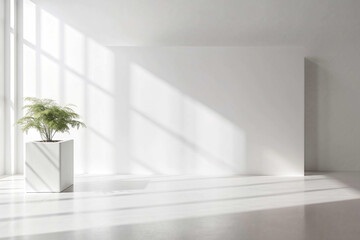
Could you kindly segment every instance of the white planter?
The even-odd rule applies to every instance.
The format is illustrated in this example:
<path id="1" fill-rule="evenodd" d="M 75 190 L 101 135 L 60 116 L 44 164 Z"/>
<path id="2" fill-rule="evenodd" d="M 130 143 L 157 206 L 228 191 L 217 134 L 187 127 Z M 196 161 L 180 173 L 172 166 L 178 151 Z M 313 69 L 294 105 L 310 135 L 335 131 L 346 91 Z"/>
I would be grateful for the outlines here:
<path id="1" fill-rule="evenodd" d="M 74 173 L 73 168 L 73 140 L 66 140 L 68 141 L 50 142 L 30 142 L 26 144 L 26 165 L 25 169 L 26 181 L 26 192 L 60 192 L 73 185 L 73 177 Z"/>

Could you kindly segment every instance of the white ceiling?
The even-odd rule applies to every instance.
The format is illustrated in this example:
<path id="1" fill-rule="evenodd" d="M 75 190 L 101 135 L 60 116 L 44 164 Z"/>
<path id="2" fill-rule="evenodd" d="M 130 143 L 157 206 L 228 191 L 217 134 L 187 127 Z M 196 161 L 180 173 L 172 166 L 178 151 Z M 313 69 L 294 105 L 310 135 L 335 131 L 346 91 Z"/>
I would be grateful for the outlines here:
<path id="1" fill-rule="evenodd" d="M 60 19 L 91 37 L 106 45 L 293 45 L 322 44 L 325 39 L 327 43 L 336 44 L 340 39 L 342 43 L 352 42 L 356 39 L 360 40 L 360 1 L 356 0 L 35 0 L 33 1 Z"/>

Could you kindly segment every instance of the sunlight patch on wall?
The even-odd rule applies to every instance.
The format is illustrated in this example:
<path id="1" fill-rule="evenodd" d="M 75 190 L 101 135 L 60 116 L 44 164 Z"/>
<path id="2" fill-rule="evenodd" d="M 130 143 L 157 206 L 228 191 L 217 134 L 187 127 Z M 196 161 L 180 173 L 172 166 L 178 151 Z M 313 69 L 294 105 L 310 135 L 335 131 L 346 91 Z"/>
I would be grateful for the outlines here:
<path id="1" fill-rule="evenodd" d="M 130 130 L 131 152 L 135 162 L 146 163 L 150 165 L 152 169 L 147 169 L 138 164 L 134 167 L 133 171 L 143 171 L 147 173 L 196 174 L 228 174 L 245 172 L 246 166 L 246 137 L 244 132 L 232 123 L 201 103 L 187 96 L 150 72 L 133 62 L 130 67 L 130 102 L 131 106 L 130 123 Z"/>
<path id="2" fill-rule="evenodd" d="M 88 104 L 92 107 L 88 109 L 87 117 L 87 121 L 89 125 L 95 128 L 105 136 L 109 138 L 113 135 L 114 103 L 112 97 L 104 93 L 93 86 L 89 86 L 87 89 L 89 95 Z"/>
<path id="3" fill-rule="evenodd" d="M 36 44 L 36 29 L 37 31 L 36 24 L 36 6 L 32 1 L 28 0 L 24 0 L 23 3 L 23 38 L 27 41 L 33 44 Z"/>
<path id="4" fill-rule="evenodd" d="M 41 25 L 40 30 L 41 28 L 41 49 L 45 52 L 58 59 L 60 54 L 60 24 L 59 20 L 44 10 L 42 8 L 41 13 L 41 18 L 40 16 L 41 22 L 40 20 Z"/>
<path id="5" fill-rule="evenodd" d="M 36 95 L 36 85 L 37 87 L 36 80 L 36 54 L 35 50 L 26 45 L 23 45 L 23 95 L 29 97 L 35 97 Z"/>
<path id="6" fill-rule="evenodd" d="M 73 28 L 67 25 L 65 25 L 64 30 L 64 43 L 65 65 L 76 72 L 80 74 L 85 74 L 85 62 L 87 58 L 86 53 L 85 36 L 81 33 Z"/>
<path id="7" fill-rule="evenodd" d="M 114 58 L 114 54 L 108 49 L 95 41 L 89 38 L 87 42 L 88 64 L 88 78 L 90 82 L 106 92 L 111 93 L 114 88 L 114 62 L 115 62 Z"/>
<path id="8" fill-rule="evenodd" d="M 79 114 L 83 116 L 85 115 L 85 98 L 84 100 L 85 91 L 84 87 L 85 85 L 82 78 L 71 71 L 67 70 L 65 70 L 64 79 L 64 102 L 76 104 L 77 108 L 76 109 Z"/>
<path id="9" fill-rule="evenodd" d="M 43 55 L 41 57 L 40 75 L 41 85 L 40 83 L 41 88 L 40 93 L 42 98 L 48 98 L 53 99 L 57 101 L 60 101 L 59 87 L 60 85 L 60 66 L 55 62 L 49 58 Z"/>

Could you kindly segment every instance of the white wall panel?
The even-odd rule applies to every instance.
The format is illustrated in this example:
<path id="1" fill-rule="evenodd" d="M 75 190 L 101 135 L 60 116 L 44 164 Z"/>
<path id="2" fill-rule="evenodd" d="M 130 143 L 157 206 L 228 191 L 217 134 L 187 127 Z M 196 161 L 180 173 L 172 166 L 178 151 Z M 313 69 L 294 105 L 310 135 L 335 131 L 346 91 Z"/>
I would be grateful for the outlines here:
<path id="1" fill-rule="evenodd" d="M 331 0 L 256 0 L 214 0 L 210 1 L 200 0 L 185 1 L 181 0 L 164 1 L 160 0 L 74 0 L 70 1 L 54 0 L 34 0 L 33 2 L 79 32 L 105 46 L 254 46 L 304 46 L 306 61 L 305 67 L 306 93 L 306 170 L 334 171 L 339 170 L 360 171 L 359 157 L 360 153 L 359 143 L 360 129 L 360 111 L 357 111 L 357 104 L 360 100 L 359 64 L 360 60 L 360 1 L 348 0 L 335 1 Z M 28 34 L 30 42 L 33 35 Z M 30 26 L 34 22 L 28 21 Z M 77 52 L 73 52 L 76 59 Z M 82 66 L 79 62 L 78 69 Z"/>

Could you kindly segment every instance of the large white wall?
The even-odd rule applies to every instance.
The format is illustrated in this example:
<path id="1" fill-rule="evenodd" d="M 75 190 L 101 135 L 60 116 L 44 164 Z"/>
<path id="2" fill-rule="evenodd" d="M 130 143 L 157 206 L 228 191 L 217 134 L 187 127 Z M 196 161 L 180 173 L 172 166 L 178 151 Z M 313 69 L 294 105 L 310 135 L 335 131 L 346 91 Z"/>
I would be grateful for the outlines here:
<path id="1" fill-rule="evenodd" d="M 5 98 L 4 94 L 5 82 L 4 63 L 5 57 L 4 52 L 5 42 L 4 44 L 5 18 L 5 1 L 0 1 L 0 175 L 4 174 L 5 170 L 5 165 L 4 156 L 5 158 L 4 149 L 4 144 L 5 146 L 4 139 L 5 141 L 4 134 L 4 128 L 5 122 L 4 124 L 5 118 L 4 120 L 5 113 L 4 104 Z"/>
<path id="2" fill-rule="evenodd" d="M 114 133 L 107 124 L 101 132 L 109 139 L 124 138 L 120 145 L 126 149 L 127 157 L 116 159 L 120 154 L 114 154 L 117 164 L 125 159 L 129 162 L 125 165 L 119 164 L 120 169 L 128 165 L 131 172 L 152 170 L 156 173 L 219 174 L 257 174 L 280 175 L 302 175 L 304 171 L 304 62 L 303 49 L 297 48 L 177 47 L 118 47 L 112 49 L 115 56 L 116 80 L 113 86 L 107 85 L 114 102 L 115 113 L 111 113 L 111 108 L 103 114 L 114 120 L 113 125 L 119 129 Z M 111 98 L 99 105 L 104 106 L 111 102 Z"/>
<path id="3" fill-rule="evenodd" d="M 72 103 L 76 104 L 88 128 L 73 132 L 76 142 L 76 159 L 75 164 L 77 173 L 201 174 L 239 174 L 302 175 L 304 171 L 304 53 L 302 48 L 286 47 L 269 48 L 257 47 L 126 47 L 105 46 L 43 8 L 31 2 L 24 2 L 24 38 L 20 43 L 23 57 L 22 74 L 23 95 L 57 99 L 61 104 Z M 33 132 L 24 138 L 26 142 L 38 138 L 37 134 Z M 70 136 L 64 135 L 57 137 L 66 139 Z"/>
<path id="4" fill-rule="evenodd" d="M 304 170 L 304 65 L 303 48 L 293 48 L 181 47 L 116 47 L 106 48 L 83 36 L 74 33 L 65 26 L 66 37 L 62 48 L 66 50 L 63 60 L 40 53 L 39 74 L 29 75 L 25 69 L 24 80 L 24 96 L 32 96 L 53 98 L 62 103 L 75 103 L 89 128 L 73 133 L 76 141 L 75 169 L 77 173 L 128 173 L 151 174 L 256 174 L 279 175 L 302 175 Z M 37 79 L 38 91 L 30 92 L 31 79 Z M 26 54 L 24 60 L 28 65 L 31 61 L 31 54 Z M 32 133 L 26 140 L 39 138 L 37 134 Z M 77 41 L 81 44 L 72 47 Z M 64 135 L 58 137 L 69 138 Z"/>
<path id="5" fill-rule="evenodd" d="M 183 46 L 244 46 L 255 45 L 266 46 L 273 45 L 286 46 L 293 45 L 305 47 L 305 81 L 306 109 L 305 128 L 306 170 L 360 170 L 359 160 L 360 150 L 358 146 L 360 131 L 360 111 L 357 111 L 357 104 L 360 100 L 360 69 L 357 65 L 360 61 L 360 1 L 346 0 L 339 1 L 333 0 L 257 0 L 215 0 L 211 1 L 201 0 L 186 1 L 180 0 L 163 1 L 159 0 L 150 1 L 142 0 L 75 0 L 71 1 L 51 0 L 35 0 L 37 4 L 83 34 L 104 46 L 113 45 L 119 46 L 130 45 Z"/>

